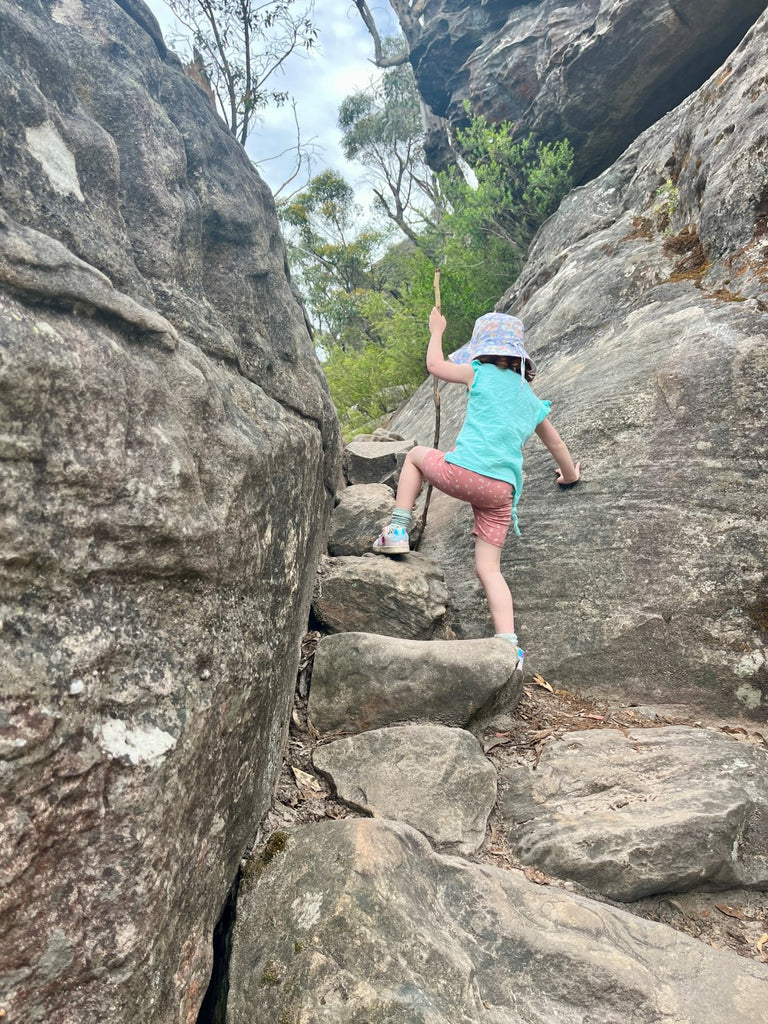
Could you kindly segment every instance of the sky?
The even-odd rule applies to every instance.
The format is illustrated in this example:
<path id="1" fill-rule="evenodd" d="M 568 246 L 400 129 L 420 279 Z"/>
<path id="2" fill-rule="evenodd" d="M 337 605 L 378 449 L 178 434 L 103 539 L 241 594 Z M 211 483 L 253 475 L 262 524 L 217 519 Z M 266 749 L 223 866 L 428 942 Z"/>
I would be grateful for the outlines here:
<path id="1" fill-rule="evenodd" d="M 274 88 L 288 91 L 296 99 L 298 116 L 304 141 L 314 140 L 314 146 L 322 148 L 313 161 L 312 174 L 327 168 L 337 170 L 364 195 L 365 167 L 345 161 L 340 144 L 341 134 L 336 124 L 338 108 L 343 99 L 358 88 L 364 88 L 377 73 L 372 63 L 373 43 L 352 0 L 316 0 L 313 19 L 319 32 L 316 47 L 309 51 L 294 52 L 286 63 L 286 73 L 273 81 Z M 265 110 L 262 122 L 255 130 L 245 149 L 274 193 L 293 169 L 293 155 L 276 160 L 268 159 L 295 145 L 295 127 L 291 108 Z M 398 26 L 388 0 L 368 0 L 382 36 L 397 33 Z M 173 34 L 174 20 L 164 0 L 144 0 L 157 18 L 168 43 Z M 295 183 L 287 188 L 289 192 L 297 187 Z"/>

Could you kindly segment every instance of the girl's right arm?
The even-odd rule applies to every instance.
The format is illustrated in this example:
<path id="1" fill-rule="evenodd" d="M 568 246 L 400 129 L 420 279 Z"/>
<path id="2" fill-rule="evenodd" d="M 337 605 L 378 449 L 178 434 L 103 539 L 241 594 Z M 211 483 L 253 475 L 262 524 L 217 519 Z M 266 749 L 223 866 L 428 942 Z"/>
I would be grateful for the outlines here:
<path id="1" fill-rule="evenodd" d="M 535 432 L 546 447 L 558 465 L 558 476 L 557 483 L 561 485 L 573 484 L 580 479 L 580 462 L 574 463 L 566 444 L 548 418 L 545 418 L 536 428 Z"/>
<path id="2" fill-rule="evenodd" d="M 428 372 L 439 379 L 451 382 L 462 383 L 471 388 L 474 378 L 474 371 L 470 364 L 456 364 L 444 358 L 442 346 L 442 336 L 448 323 L 437 308 L 433 307 L 429 318 L 430 339 L 427 351 L 426 364 Z"/>

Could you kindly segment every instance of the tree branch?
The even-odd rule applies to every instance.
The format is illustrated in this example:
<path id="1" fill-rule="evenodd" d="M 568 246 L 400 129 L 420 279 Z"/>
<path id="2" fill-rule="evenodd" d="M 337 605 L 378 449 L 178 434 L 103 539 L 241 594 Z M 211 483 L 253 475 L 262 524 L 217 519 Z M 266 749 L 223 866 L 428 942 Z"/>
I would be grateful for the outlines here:
<path id="1" fill-rule="evenodd" d="M 407 48 L 402 54 L 391 56 L 385 56 L 380 35 L 366 0 L 353 0 L 366 27 L 373 40 L 375 57 L 373 63 L 378 67 L 384 69 L 403 65 L 408 62 L 409 54 Z"/>

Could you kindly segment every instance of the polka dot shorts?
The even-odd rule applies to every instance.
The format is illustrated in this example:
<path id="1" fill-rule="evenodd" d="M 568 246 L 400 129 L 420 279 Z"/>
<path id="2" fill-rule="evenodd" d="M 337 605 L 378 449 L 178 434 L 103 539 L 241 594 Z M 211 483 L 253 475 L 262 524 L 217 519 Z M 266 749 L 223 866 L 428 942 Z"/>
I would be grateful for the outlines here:
<path id="1" fill-rule="evenodd" d="M 445 453 L 438 450 L 432 450 L 423 457 L 422 472 L 425 479 L 440 491 L 470 504 L 474 514 L 473 535 L 497 547 L 503 547 L 511 520 L 513 487 L 507 482 L 487 477 L 462 467 L 445 462 Z"/>

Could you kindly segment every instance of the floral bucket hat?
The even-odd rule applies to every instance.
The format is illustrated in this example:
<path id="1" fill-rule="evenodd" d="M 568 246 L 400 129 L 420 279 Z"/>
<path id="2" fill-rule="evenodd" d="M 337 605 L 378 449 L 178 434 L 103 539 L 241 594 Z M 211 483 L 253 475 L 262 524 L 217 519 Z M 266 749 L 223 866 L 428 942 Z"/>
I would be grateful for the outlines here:
<path id="1" fill-rule="evenodd" d="M 521 374 L 524 378 L 526 362 L 532 373 L 536 374 L 536 366 L 523 346 L 524 332 L 523 322 L 511 315 L 497 312 L 491 312 L 481 316 L 476 320 L 470 341 L 449 356 L 450 361 L 459 364 L 467 364 L 482 355 L 497 355 L 521 358 Z"/>

